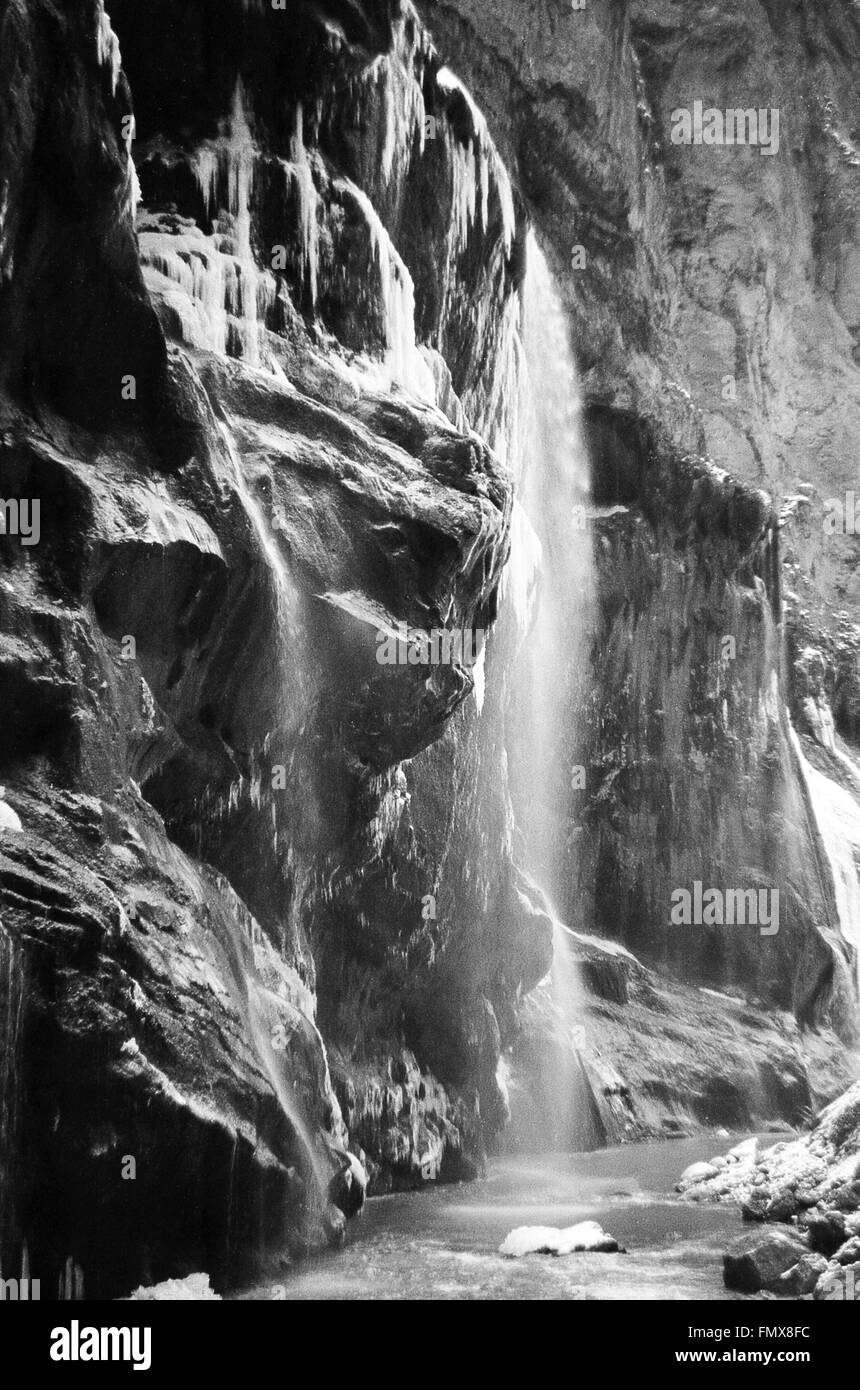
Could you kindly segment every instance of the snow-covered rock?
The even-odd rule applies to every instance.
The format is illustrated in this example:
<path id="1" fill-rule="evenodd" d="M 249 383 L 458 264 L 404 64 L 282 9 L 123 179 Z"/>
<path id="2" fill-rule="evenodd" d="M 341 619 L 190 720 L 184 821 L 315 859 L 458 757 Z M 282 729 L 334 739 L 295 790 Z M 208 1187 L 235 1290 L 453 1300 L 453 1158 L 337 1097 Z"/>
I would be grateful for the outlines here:
<path id="1" fill-rule="evenodd" d="M 735 1161 L 743 1163 L 754 1162 L 757 1156 L 758 1142 L 755 1136 L 738 1144 L 729 1151 L 728 1156 L 729 1161 Z"/>
<path id="2" fill-rule="evenodd" d="M 719 1169 L 713 1164 L 702 1161 L 690 1165 L 682 1174 L 678 1185 L 679 1189 L 688 1184 L 706 1180 L 718 1175 Z"/>
<path id="3" fill-rule="evenodd" d="M 130 1295 L 128 1301 L 221 1301 L 221 1296 L 214 1292 L 210 1285 L 209 1275 L 205 1273 L 196 1273 L 181 1279 L 172 1279 L 153 1286 L 141 1286 Z"/>
<path id="4" fill-rule="evenodd" d="M 520 1227 L 509 1233 L 500 1247 L 500 1253 L 510 1258 L 519 1258 L 531 1253 L 561 1255 L 587 1251 L 605 1253 L 619 1252 L 623 1249 L 614 1238 L 602 1230 L 597 1222 L 586 1221 L 565 1229 L 542 1226 Z"/>

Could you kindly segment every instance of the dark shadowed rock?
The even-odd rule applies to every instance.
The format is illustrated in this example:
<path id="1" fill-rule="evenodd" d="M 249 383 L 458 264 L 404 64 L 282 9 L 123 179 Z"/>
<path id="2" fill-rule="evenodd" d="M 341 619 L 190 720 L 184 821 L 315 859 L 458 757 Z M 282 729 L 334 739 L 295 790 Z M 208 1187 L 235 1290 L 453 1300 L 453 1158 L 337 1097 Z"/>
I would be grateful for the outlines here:
<path id="1" fill-rule="evenodd" d="M 814 1290 L 820 1278 L 827 1267 L 827 1261 L 823 1255 L 811 1253 L 803 1256 L 798 1262 L 776 1278 L 768 1287 L 771 1292 L 787 1297 L 798 1298 L 811 1294 Z"/>
<path id="2" fill-rule="evenodd" d="M 827 1211 L 813 1213 L 807 1218 L 806 1227 L 809 1243 L 812 1250 L 830 1257 L 844 1242 L 846 1234 L 844 1216 L 838 1212 Z"/>
<path id="3" fill-rule="evenodd" d="M 723 1257 L 724 1281 L 727 1287 L 752 1294 L 762 1289 L 773 1289 L 781 1276 L 798 1264 L 807 1253 L 806 1245 L 795 1230 L 784 1228 L 758 1231 L 738 1238 Z"/>
<path id="4" fill-rule="evenodd" d="M 475 1177 L 510 1116 L 500 1058 L 524 1064 L 528 1136 L 557 1100 L 527 1078 L 560 1061 L 575 1121 L 542 1132 L 588 1145 L 776 1118 L 798 1125 L 854 1073 L 839 1043 L 856 1035 L 856 978 L 786 705 L 792 703 L 809 755 L 833 705 L 841 735 L 860 729 L 855 637 L 822 629 L 821 654 L 797 652 L 834 602 L 858 598 L 853 550 L 842 546 L 813 573 L 810 529 L 779 491 L 796 469 L 828 488 L 848 482 L 858 422 L 856 208 L 824 88 L 847 129 L 857 125 L 855 24 L 834 0 L 800 22 L 793 8 L 777 53 L 765 5 L 732 2 L 719 22 L 659 0 L 590 0 L 576 42 L 558 42 L 559 16 L 540 0 L 427 0 L 440 50 L 408 3 L 294 0 L 288 22 L 260 0 L 111 0 L 127 68 L 100 0 L 0 0 L 0 464 L 4 494 L 42 499 L 42 538 L 32 553 L 0 535 L 0 775 L 10 798 L 0 831 L 0 1020 L 12 1100 L 1 1097 L 0 1266 L 18 1269 L 24 1245 L 45 1282 L 78 1265 L 94 1298 L 205 1269 L 220 1290 L 252 1276 L 287 1243 L 296 1254 L 337 1243 L 367 1194 Z M 552 965 L 553 911 L 516 864 L 532 785 L 517 805 L 502 728 L 517 637 L 502 594 L 511 545 L 519 303 L 529 205 L 559 274 L 583 373 L 598 587 L 593 651 L 583 654 L 576 734 L 557 761 L 565 785 L 574 759 L 589 769 L 588 796 L 552 827 L 566 853 L 559 903 L 583 994 L 583 1039 L 562 1036 L 544 982 Z M 793 150 L 754 192 L 747 160 L 732 166 L 728 198 L 715 196 L 726 163 L 697 167 L 666 140 L 666 105 L 710 70 L 727 35 L 735 72 L 756 83 L 773 68 L 803 106 Z M 812 1206 L 838 1246 L 857 1232 L 826 1214 L 857 1208 L 857 1094 L 802 1145 L 685 1175 L 691 1199 L 735 1199 L 764 1222 Z M 708 876 L 757 888 L 784 884 L 779 935 L 670 930 L 670 890 Z M 813 1270 L 795 1235 L 762 1232 L 736 1258 L 736 1278 L 807 1285 Z M 380 661 L 381 643 L 406 630 L 489 634 L 481 659 Z M 724 366 L 739 361 L 751 384 L 732 408 L 719 395 Z M 788 602 L 797 690 L 783 690 L 784 603 Z M 572 226 L 588 246 L 591 274 L 568 274 Z M 810 590 L 808 613 L 782 582 L 786 555 Z M 472 73 L 490 125 L 443 65 Z M 804 226 L 802 255 L 786 252 L 784 226 Z M 120 1165 L 132 1155 L 140 1172 L 126 1187 Z"/>

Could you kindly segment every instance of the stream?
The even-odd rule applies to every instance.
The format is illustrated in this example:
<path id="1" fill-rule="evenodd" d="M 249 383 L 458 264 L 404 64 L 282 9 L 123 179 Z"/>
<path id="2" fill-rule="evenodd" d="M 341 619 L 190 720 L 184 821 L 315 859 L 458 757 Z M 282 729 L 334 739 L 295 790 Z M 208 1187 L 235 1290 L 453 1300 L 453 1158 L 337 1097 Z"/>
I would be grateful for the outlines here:
<path id="1" fill-rule="evenodd" d="M 274 1284 L 239 1294 L 241 1298 L 284 1297 L 289 1300 L 736 1300 L 744 1297 L 725 1289 L 722 1279 L 722 1252 L 743 1229 L 737 1207 L 686 1203 L 672 1189 L 687 1165 L 726 1151 L 742 1137 L 701 1135 L 691 1139 L 622 1146 L 588 1153 L 493 1158 L 486 1178 L 471 1184 L 440 1187 L 371 1199 L 362 1216 L 350 1223 L 345 1249 L 308 1260 Z M 525 1225 L 569 1226 L 587 1220 L 596 1220 L 628 1250 L 626 1254 L 531 1255 L 520 1259 L 502 1258 L 497 1249 L 510 1230 Z"/>

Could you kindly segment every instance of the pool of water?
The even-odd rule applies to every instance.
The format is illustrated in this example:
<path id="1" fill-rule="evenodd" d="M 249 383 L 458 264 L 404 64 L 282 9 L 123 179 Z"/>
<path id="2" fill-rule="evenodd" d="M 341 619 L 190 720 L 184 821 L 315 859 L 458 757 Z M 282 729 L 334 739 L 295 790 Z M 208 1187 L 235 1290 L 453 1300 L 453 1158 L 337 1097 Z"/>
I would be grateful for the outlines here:
<path id="1" fill-rule="evenodd" d="M 623 1147 L 582 1154 L 500 1158 L 492 1161 L 487 1179 L 466 1185 L 449 1186 L 373 1199 L 350 1227 L 345 1249 L 307 1261 L 275 1284 L 246 1292 L 239 1297 L 299 1300 L 415 1300 L 430 1299 L 733 1300 L 742 1297 L 723 1288 L 721 1255 L 729 1241 L 743 1231 L 737 1208 L 683 1202 L 672 1189 L 686 1165 L 727 1150 L 737 1140 L 701 1135 L 695 1139 Z M 567 1226 L 595 1219 L 627 1249 L 625 1254 L 530 1255 L 514 1261 L 498 1255 L 498 1247 L 512 1228 L 525 1225 Z"/>

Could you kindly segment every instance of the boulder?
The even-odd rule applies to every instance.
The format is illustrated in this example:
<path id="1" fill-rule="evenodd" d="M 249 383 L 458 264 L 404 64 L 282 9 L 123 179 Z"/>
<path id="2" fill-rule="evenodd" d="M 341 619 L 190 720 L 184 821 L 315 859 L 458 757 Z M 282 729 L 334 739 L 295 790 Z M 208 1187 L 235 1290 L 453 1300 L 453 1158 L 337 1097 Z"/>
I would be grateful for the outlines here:
<path id="1" fill-rule="evenodd" d="M 844 1212 L 853 1212 L 860 1208 L 860 1182 L 852 1181 L 836 1189 L 830 1196 L 828 1200 L 835 1209 Z"/>
<path id="2" fill-rule="evenodd" d="M 697 1183 L 706 1181 L 718 1175 L 719 1170 L 715 1165 L 705 1162 L 697 1162 L 685 1169 L 676 1190 L 682 1190 L 687 1186 Z"/>
<path id="3" fill-rule="evenodd" d="M 807 1220 L 806 1230 L 810 1248 L 814 1251 L 830 1257 L 844 1243 L 846 1234 L 845 1217 L 839 1212 L 824 1211 L 811 1214 Z"/>
<path id="4" fill-rule="evenodd" d="M 757 1190 L 746 1200 L 741 1203 L 741 1211 L 744 1221 L 766 1221 L 767 1211 L 770 1199 L 768 1194 Z"/>
<path id="5" fill-rule="evenodd" d="M 340 1208 L 330 1203 L 326 1209 L 323 1218 L 323 1227 L 326 1239 L 330 1247 L 335 1249 L 340 1247 L 345 1243 L 346 1235 L 346 1217 Z"/>
<path id="6" fill-rule="evenodd" d="M 757 1138 L 753 1137 L 740 1143 L 731 1149 L 727 1156 L 729 1162 L 753 1162 L 757 1159 L 758 1143 Z"/>
<path id="7" fill-rule="evenodd" d="M 508 1234 L 499 1249 L 501 1254 L 510 1258 L 518 1258 L 533 1253 L 539 1254 L 566 1255 L 577 1252 L 623 1253 L 623 1248 L 595 1222 L 587 1221 L 566 1229 L 537 1226 L 517 1228 Z"/>
<path id="8" fill-rule="evenodd" d="M 829 1265 L 823 1255 L 808 1253 L 776 1279 L 770 1286 L 770 1291 L 786 1297 L 798 1298 L 812 1293 L 822 1275 Z"/>
<path id="9" fill-rule="evenodd" d="M 853 1265 L 860 1262 L 860 1237 L 854 1236 L 847 1241 L 835 1252 L 834 1259 L 837 1264 L 841 1266 L 846 1266 Z"/>
<path id="10" fill-rule="evenodd" d="M 769 1228 L 745 1235 L 736 1240 L 724 1255 L 724 1280 L 726 1287 L 743 1292 L 751 1293 L 773 1288 L 778 1279 L 795 1265 L 809 1252 L 802 1238 L 792 1228 Z"/>
<path id="11" fill-rule="evenodd" d="M 335 1149 L 333 1153 L 340 1166 L 329 1184 L 329 1200 L 348 1217 L 357 1214 L 364 1205 L 368 1183 L 368 1175 L 357 1156 L 348 1151 Z"/>

